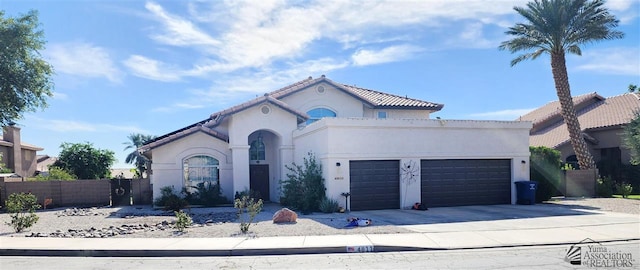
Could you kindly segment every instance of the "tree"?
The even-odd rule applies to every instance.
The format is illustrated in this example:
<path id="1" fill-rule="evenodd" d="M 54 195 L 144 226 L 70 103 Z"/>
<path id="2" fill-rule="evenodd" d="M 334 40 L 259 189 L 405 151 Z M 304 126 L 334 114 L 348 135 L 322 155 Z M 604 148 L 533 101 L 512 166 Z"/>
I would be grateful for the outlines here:
<path id="1" fill-rule="evenodd" d="M 635 165 L 640 165 L 640 110 L 636 110 L 634 119 L 625 127 L 623 141 L 624 139 L 624 145 L 630 149 L 631 157 L 631 163 Z"/>
<path id="2" fill-rule="evenodd" d="M 110 177 L 110 168 L 115 161 L 115 154 L 113 151 L 94 148 L 92 144 L 87 142 L 88 143 L 62 143 L 60 147 L 62 148 L 57 161 L 52 166 L 63 169 L 73 174 L 79 179 L 102 179 Z"/>
<path id="3" fill-rule="evenodd" d="M 39 50 L 44 49 L 44 32 L 38 29 L 38 12 L 32 11 L 20 17 L 12 18 L 4 18 L 4 12 L 0 10 L 0 125 L 4 126 L 15 120 L 23 117 L 24 112 L 34 111 L 38 108 L 43 108 L 47 107 L 46 98 L 52 96 L 53 82 L 51 77 L 53 73 L 52 66 L 42 59 Z"/>
<path id="4" fill-rule="evenodd" d="M 135 164 L 136 168 L 136 177 L 142 178 L 144 173 L 149 169 L 149 164 L 150 160 L 148 158 L 138 151 L 138 148 L 142 146 L 146 142 L 152 140 L 157 137 L 152 135 L 147 135 L 136 133 L 131 133 L 127 138 L 131 141 L 122 143 L 126 145 L 124 150 L 133 149 L 133 151 L 126 156 L 125 162 L 128 164 Z"/>
<path id="5" fill-rule="evenodd" d="M 619 21 L 603 7 L 604 2 L 600 0 L 537 0 L 528 3 L 526 8 L 514 6 L 514 10 L 524 17 L 528 21 L 524 23 L 518 23 L 505 33 L 516 37 L 510 40 L 502 42 L 498 49 L 503 50 L 509 50 L 511 53 L 534 50 L 521 55 L 511 61 L 511 66 L 528 59 L 534 60 L 544 53 L 549 54 L 551 58 L 551 66 L 556 90 L 561 106 L 561 113 L 569 131 L 570 141 L 578 160 L 580 168 L 585 169 L 595 168 L 595 163 L 584 139 L 573 103 L 566 66 L 565 52 L 581 55 L 581 45 L 598 41 L 622 38 L 624 33 L 612 29 L 618 26 Z"/>

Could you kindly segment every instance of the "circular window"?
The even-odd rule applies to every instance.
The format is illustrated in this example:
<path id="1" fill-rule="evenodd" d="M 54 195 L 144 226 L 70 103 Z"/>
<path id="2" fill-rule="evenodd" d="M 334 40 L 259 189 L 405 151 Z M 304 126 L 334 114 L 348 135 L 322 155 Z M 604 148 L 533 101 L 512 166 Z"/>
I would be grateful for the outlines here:
<path id="1" fill-rule="evenodd" d="M 322 86 L 319 86 L 316 88 L 317 92 L 321 94 L 325 92 L 325 90 L 324 86 L 320 85 Z"/>
<path id="2" fill-rule="evenodd" d="M 265 105 L 261 107 L 261 112 L 264 114 L 269 114 L 270 112 L 270 107 L 266 105 Z"/>

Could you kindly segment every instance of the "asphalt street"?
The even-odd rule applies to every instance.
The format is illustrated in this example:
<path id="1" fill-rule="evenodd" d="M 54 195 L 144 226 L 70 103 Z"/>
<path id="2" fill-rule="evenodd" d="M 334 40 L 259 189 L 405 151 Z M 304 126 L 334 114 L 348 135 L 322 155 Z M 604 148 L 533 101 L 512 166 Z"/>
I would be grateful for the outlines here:
<path id="1" fill-rule="evenodd" d="M 3 270 L 56 269 L 152 269 L 158 270 L 167 269 L 319 269 L 460 269 L 590 269 L 582 265 L 572 265 L 564 259 L 571 246 L 567 245 L 552 245 L 528 247 L 469 249 L 441 251 L 365 253 L 265 256 L 203 257 L 142 257 L 138 258 L 88 257 L 0 257 L 0 264 Z M 633 252 L 633 265 L 627 269 L 637 269 L 640 264 L 640 241 L 620 241 L 600 244 L 610 250 L 628 250 Z"/>

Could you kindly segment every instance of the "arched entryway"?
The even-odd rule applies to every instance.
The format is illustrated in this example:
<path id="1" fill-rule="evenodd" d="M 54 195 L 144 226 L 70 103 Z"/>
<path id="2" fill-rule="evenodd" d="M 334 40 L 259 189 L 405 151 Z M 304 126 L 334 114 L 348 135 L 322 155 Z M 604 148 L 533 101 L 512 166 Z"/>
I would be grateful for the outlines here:
<path id="1" fill-rule="evenodd" d="M 279 148 L 280 140 L 278 136 L 272 132 L 267 130 L 259 130 L 250 134 L 248 138 L 249 152 L 249 163 L 250 189 L 254 192 L 257 197 L 267 201 L 278 201 L 273 197 L 277 196 L 277 188 L 278 182 L 275 178 L 278 176 L 277 171 L 280 164 Z"/>

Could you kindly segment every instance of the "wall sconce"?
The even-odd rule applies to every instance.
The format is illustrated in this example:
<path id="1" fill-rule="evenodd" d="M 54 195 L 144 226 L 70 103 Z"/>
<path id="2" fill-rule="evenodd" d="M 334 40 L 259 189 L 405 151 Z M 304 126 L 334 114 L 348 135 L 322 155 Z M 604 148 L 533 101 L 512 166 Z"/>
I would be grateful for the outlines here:
<path id="1" fill-rule="evenodd" d="M 339 167 L 341 166 L 341 163 L 340 162 L 336 162 L 336 166 Z"/>
<path id="2" fill-rule="evenodd" d="M 522 165 L 523 164 L 526 164 L 526 161 L 525 160 L 521 160 Z"/>

